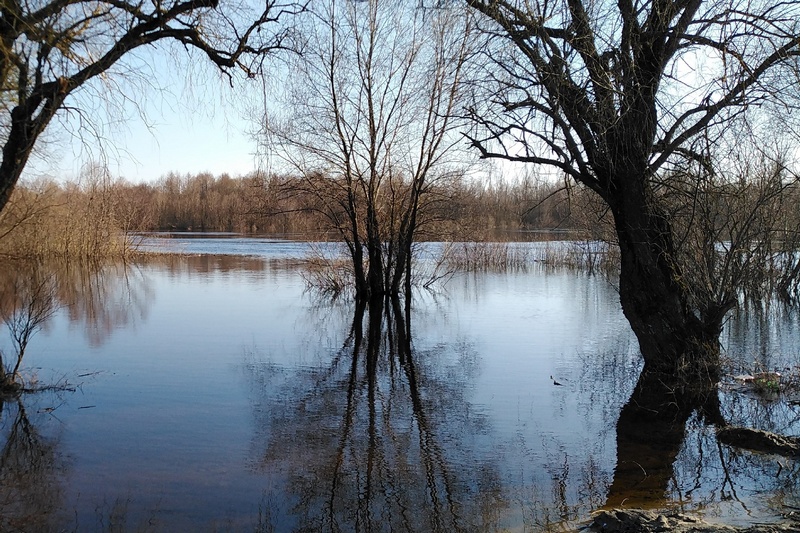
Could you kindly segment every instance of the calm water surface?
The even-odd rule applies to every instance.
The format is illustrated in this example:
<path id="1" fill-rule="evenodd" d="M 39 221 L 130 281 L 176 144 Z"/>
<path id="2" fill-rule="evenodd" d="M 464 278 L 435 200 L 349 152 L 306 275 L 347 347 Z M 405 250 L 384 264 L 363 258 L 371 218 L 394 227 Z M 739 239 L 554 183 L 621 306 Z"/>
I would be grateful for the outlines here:
<path id="1" fill-rule="evenodd" d="M 168 245 L 194 255 L 160 257 L 137 265 L 107 267 L 91 275 L 75 269 L 58 273 L 60 310 L 29 345 L 24 374 L 43 383 L 67 382 L 77 390 L 24 395 L 20 402 L 5 401 L 0 421 L 4 446 L 0 467 L 0 524 L 35 531 L 105 531 L 120 527 L 133 531 L 261 531 L 326 530 L 559 531 L 574 527 L 612 499 L 610 492 L 618 460 L 616 422 L 634 387 L 641 362 L 612 284 L 602 277 L 540 270 L 456 276 L 440 292 L 417 294 L 410 312 L 361 314 L 346 302 L 332 303 L 307 292 L 296 262 L 308 253 L 308 244 L 264 239 L 177 238 Z M 643 493 L 632 485 L 613 498 L 653 507 L 676 507 L 734 524 L 763 521 L 800 504 L 796 462 L 719 447 L 709 426 L 691 419 L 677 457 L 665 461 L 669 480 L 661 491 Z M 798 324 L 795 315 L 775 309 L 731 319 L 722 339 L 735 366 L 791 367 L 798 364 Z M 723 411 L 729 420 L 797 436 L 800 407 L 766 401 L 722 387 Z"/>

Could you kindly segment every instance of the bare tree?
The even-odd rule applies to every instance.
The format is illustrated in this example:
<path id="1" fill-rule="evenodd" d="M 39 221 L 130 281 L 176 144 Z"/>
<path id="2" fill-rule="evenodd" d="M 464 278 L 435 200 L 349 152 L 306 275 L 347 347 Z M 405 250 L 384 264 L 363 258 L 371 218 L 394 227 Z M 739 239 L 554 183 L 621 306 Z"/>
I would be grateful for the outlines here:
<path id="1" fill-rule="evenodd" d="M 787 105 L 793 100 L 799 41 L 800 2 L 755 0 L 622 0 L 618 1 L 546 0 L 535 2 L 508 0 L 468 0 L 468 4 L 484 15 L 485 28 L 495 44 L 488 52 L 491 68 L 487 70 L 487 99 L 477 99 L 470 110 L 476 125 L 469 138 L 482 155 L 549 166 L 591 189 L 604 201 L 613 216 L 621 259 L 620 297 L 623 310 L 638 339 L 647 370 L 688 376 L 707 375 L 714 381 L 718 372 L 719 336 L 725 316 L 734 302 L 709 294 L 701 304 L 692 297 L 700 294 L 681 260 L 674 226 L 659 190 L 670 180 L 670 171 L 680 161 L 704 162 L 706 154 L 696 149 L 695 142 L 702 135 L 712 139 L 751 107 L 770 103 Z"/>
<path id="2" fill-rule="evenodd" d="M 220 8 L 218 0 L 174 0 L 143 2 L 128 0 L 51 0 L 32 2 L 25 0 L 7 0 L 0 5 L 0 117 L 2 152 L 0 167 L 0 210 L 4 207 L 28 160 L 37 141 L 56 114 L 67 106 L 69 97 L 88 82 L 109 75 L 112 68 L 133 51 L 166 40 L 198 51 L 231 76 L 240 68 L 248 77 L 257 74 L 264 53 L 287 46 L 290 33 L 285 27 L 279 25 L 279 19 L 302 10 L 302 5 L 288 1 L 266 0 L 263 4 L 240 2 Z"/>
<path id="3" fill-rule="evenodd" d="M 13 391 L 19 389 L 21 385 L 18 380 L 20 367 L 30 339 L 52 316 L 58 308 L 56 297 L 56 286 L 54 276 L 45 275 L 39 267 L 28 265 L 31 269 L 21 271 L 10 280 L 10 287 L 4 287 L 1 294 L 6 298 L 0 304 L 0 316 L 7 327 L 10 334 L 15 353 L 7 358 L 0 352 L 0 391 Z"/>
<path id="4" fill-rule="evenodd" d="M 759 147 L 748 144 L 738 144 L 735 153 L 711 156 L 701 163 L 688 161 L 671 169 L 659 196 L 664 205 L 675 234 L 677 258 L 685 273 L 685 284 L 690 304 L 703 314 L 708 305 L 730 309 L 741 302 L 768 302 L 779 289 L 778 284 L 797 248 L 794 239 L 787 238 L 799 224 L 792 208 L 798 176 L 790 171 L 782 154 L 770 154 Z"/>
<path id="5" fill-rule="evenodd" d="M 316 4 L 310 26 L 304 30 L 308 40 L 303 55 L 290 65 L 292 80 L 286 95 L 287 115 L 267 114 L 264 131 L 269 148 L 298 177 L 288 183 L 291 193 L 304 195 L 310 208 L 322 214 L 348 247 L 358 297 L 378 296 L 410 288 L 412 244 L 436 196 L 430 192 L 444 181 L 460 174 L 464 163 L 453 155 L 459 142 L 453 113 L 463 95 L 461 83 L 469 50 L 471 22 L 462 10 L 430 10 L 405 2 L 392 3 L 346 0 Z"/>

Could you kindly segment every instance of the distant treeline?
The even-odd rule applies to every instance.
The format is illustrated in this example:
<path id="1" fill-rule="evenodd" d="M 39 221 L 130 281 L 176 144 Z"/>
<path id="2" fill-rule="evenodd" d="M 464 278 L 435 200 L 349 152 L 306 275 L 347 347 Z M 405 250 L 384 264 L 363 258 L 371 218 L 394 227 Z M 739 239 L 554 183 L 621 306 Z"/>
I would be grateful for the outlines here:
<path id="1" fill-rule="evenodd" d="M 103 169 L 92 169 L 75 182 L 40 181 L 18 185 L 9 205 L 0 216 L 0 253 L 17 256 L 37 255 L 111 255 L 119 253 L 126 243 L 112 236 L 151 231 L 204 231 L 255 234 L 281 234 L 307 239 L 338 239 L 337 235 L 326 233 L 331 227 L 315 208 L 313 197 L 293 192 L 290 179 L 284 176 L 253 173 L 240 177 L 204 173 L 193 175 L 169 174 L 152 183 L 135 184 L 110 177 Z M 541 230 L 570 230 L 586 227 L 576 209 L 576 192 L 563 189 L 561 185 L 525 180 L 487 184 L 463 179 L 450 182 L 435 192 L 436 210 L 421 237 L 430 240 L 491 240 L 502 234 Z"/>
<path id="2" fill-rule="evenodd" d="M 315 208 L 314 199 L 304 194 L 294 194 L 290 186 L 291 180 L 285 176 L 252 173 L 242 177 L 202 173 L 194 175 L 170 174 L 151 184 L 134 184 L 119 182 L 113 184 L 115 198 L 120 207 L 124 229 L 131 231 L 211 231 L 268 234 L 287 234 L 323 239 L 329 226 Z M 487 185 L 473 181 L 462 180 L 448 183 L 447 189 L 437 191 L 439 213 L 434 224 L 426 230 L 427 238 L 436 240 L 457 237 L 483 239 L 483 233 L 495 231 L 573 229 L 578 223 L 573 219 L 567 192 L 558 185 L 525 181 Z"/>
<path id="3" fill-rule="evenodd" d="M 294 190 L 291 177 L 254 173 L 239 177 L 204 173 L 193 175 L 169 174 L 152 183 L 135 184 L 111 177 L 104 168 L 92 168 L 72 183 L 43 180 L 18 185 L 7 207 L 0 214 L 0 255 L 19 257 L 103 257 L 123 255 L 131 251 L 131 233 L 154 231 L 202 231 L 284 235 L 299 239 L 319 240 L 339 238 L 314 204 L 313 196 Z M 544 240 L 551 231 L 561 238 L 613 240 L 606 210 L 600 208 L 595 196 L 584 188 L 532 179 L 485 182 L 465 179 L 449 180 L 427 195 L 433 202 L 418 240 L 463 241 Z M 729 220 L 739 220 L 745 206 L 772 206 L 768 220 L 751 224 L 772 231 L 783 227 L 781 239 L 797 240 L 799 224 L 797 210 L 785 208 L 800 201 L 800 190 L 777 179 L 748 182 L 731 182 L 710 193 L 717 201 L 702 203 L 707 212 L 702 220 L 713 221 L 714 239 L 733 240 Z M 696 221 L 698 215 L 681 217 L 681 211 L 692 207 L 678 201 L 674 215 L 676 224 L 684 219 Z M 764 194 L 777 187 L 778 193 Z"/>

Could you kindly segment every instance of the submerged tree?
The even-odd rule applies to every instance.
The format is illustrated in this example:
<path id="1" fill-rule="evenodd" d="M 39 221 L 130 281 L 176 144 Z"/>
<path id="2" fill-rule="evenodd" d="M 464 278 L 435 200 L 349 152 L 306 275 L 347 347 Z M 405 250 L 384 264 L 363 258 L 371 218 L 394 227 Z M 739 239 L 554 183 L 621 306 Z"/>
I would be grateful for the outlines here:
<path id="1" fill-rule="evenodd" d="M 460 176 L 464 164 L 451 156 L 459 142 L 453 110 L 461 105 L 463 68 L 469 51 L 471 21 L 462 14 L 448 10 L 428 10 L 406 2 L 346 1 L 315 4 L 309 27 L 304 30 L 308 40 L 303 53 L 287 67 L 293 72 L 286 93 L 286 114 L 267 113 L 263 130 L 268 147 L 297 177 L 284 185 L 286 193 L 305 196 L 310 209 L 320 213 L 348 246 L 355 282 L 355 293 L 360 298 L 398 293 L 411 285 L 412 244 L 438 196 L 434 192 L 441 182 Z"/>
<path id="2" fill-rule="evenodd" d="M 151 2 L 104 0 L 49 0 L 38 2 L 7 0 L 0 4 L 0 139 L 3 159 L 0 163 L 0 210 L 4 207 L 27 163 L 37 141 L 58 112 L 69 107 L 69 98 L 77 90 L 93 80 L 110 79 L 120 75 L 111 70 L 136 50 L 161 41 L 177 42 L 187 49 L 196 50 L 230 76 L 240 68 L 249 76 L 254 76 L 265 52 L 288 46 L 289 32 L 277 24 L 280 17 L 302 10 L 302 4 L 269 0 L 261 4 L 238 3 L 222 9 L 217 0 L 174 0 Z"/>
<path id="3" fill-rule="evenodd" d="M 800 2 L 732 0 L 709 2 L 698 0 L 550 1 L 468 0 L 470 6 L 485 15 L 486 31 L 497 37 L 488 53 L 491 66 L 487 74 L 488 97 L 470 108 L 476 125 L 469 139 L 482 155 L 549 166 L 591 189 L 603 200 L 612 215 L 621 257 L 619 292 L 623 310 L 638 339 L 647 370 L 687 376 L 708 375 L 713 382 L 718 372 L 719 336 L 726 313 L 735 305 L 727 293 L 698 290 L 688 265 L 681 261 L 680 244 L 663 193 L 671 185 L 677 163 L 708 161 L 706 151 L 698 149 L 697 140 L 713 139 L 753 105 L 792 102 L 800 44 L 798 37 Z"/>

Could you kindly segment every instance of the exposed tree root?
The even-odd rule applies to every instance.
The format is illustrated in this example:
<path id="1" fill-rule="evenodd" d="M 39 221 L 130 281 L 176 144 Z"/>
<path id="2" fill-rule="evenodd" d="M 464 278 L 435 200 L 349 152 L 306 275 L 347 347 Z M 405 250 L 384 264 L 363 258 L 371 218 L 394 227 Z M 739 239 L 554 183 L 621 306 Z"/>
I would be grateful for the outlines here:
<path id="1" fill-rule="evenodd" d="M 657 532 L 688 533 L 800 533 L 800 522 L 794 521 L 788 521 L 782 524 L 761 524 L 740 528 L 722 525 L 712 524 L 687 515 L 675 512 L 669 512 L 661 514 L 655 512 L 636 509 L 613 509 L 603 511 L 596 515 L 588 527 L 588 531 L 611 533 L 653 533 Z"/>
<path id="2" fill-rule="evenodd" d="M 800 457 L 800 438 L 785 436 L 761 430 L 740 427 L 729 426 L 718 429 L 717 434 L 718 441 L 724 444 L 763 453 L 776 454 L 789 457 Z"/>

